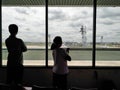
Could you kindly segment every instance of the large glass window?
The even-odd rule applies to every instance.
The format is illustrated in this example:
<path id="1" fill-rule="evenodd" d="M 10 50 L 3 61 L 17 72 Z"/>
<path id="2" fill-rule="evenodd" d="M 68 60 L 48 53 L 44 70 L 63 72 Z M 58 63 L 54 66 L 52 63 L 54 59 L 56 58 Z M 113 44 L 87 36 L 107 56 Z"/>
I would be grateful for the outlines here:
<path id="1" fill-rule="evenodd" d="M 120 66 L 120 11 L 119 13 L 120 7 L 98 7 L 97 12 L 97 28 L 96 43 L 96 66 Z"/>
<path id="2" fill-rule="evenodd" d="M 34 65 L 32 66 L 39 65 L 45 65 L 45 7 L 6 7 L 8 6 L 4 7 L 3 5 L 2 10 L 2 64 L 5 65 L 6 65 L 7 59 L 7 55 L 8 53 L 5 44 L 5 39 L 10 36 L 9 35 L 8 28 L 9 24 L 17 24 L 19 28 L 19 30 L 17 36 L 17 37 L 22 39 L 25 43 L 27 45 L 28 51 L 24 53 L 24 65 Z"/>
<path id="3" fill-rule="evenodd" d="M 7 57 L 8 53 L 5 44 L 5 39 L 10 35 L 8 31 L 8 28 L 9 24 L 17 24 L 19 28 L 18 34 L 17 37 L 22 39 L 25 43 L 27 45 L 28 51 L 24 53 L 24 65 L 37 66 L 48 66 L 46 65 L 47 63 L 49 67 L 53 65 L 53 61 L 52 52 L 50 49 L 50 47 L 52 43 L 55 36 L 61 36 L 63 40 L 63 44 L 62 47 L 65 48 L 70 48 L 70 49 L 69 53 L 72 58 L 72 61 L 67 63 L 70 66 L 91 66 L 93 65 L 95 59 L 95 66 L 120 66 L 120 24 L 120 11 L 119 13 L 120 7 L 97 7 L 97 12 L 93 12 L 93 6 L 70 6 L 50 6 L 48 4 L 48 13 L 46 10 L 44 6 L 38 7 L 39 6 L 34 7 L 30 6 L 2 6 L 2 65 L 6 65 L 7 63 Z M 97 13 L 97 18 L 96 26 L 96 33 L 93 33 L 93 13 Z M 95 49 L 93 45 L 93 40 L 95 40 L 94 45 L 96 45 Z M 48 42 L 48 51 L 46 47 Z M 45 14 L 48 14 L 48 18 L 47 18 Z M 93 38 L 93 34 L 97 37 Z M 92 56 L 96 55 L 95 58 Z M 96 50 L 95 54 L 94 50 Z M 90 2 L 92 3 L 93 0 Z"/>
<path id="4" fill-rule="evenodd" d="M 48 10 L 48 32 L 49 49 L 50 47 L 52 42 L 55 36 L 61 36 L 63 40 L 63 48 L 70 48 L 70 52 L 69 53 L 72 58 L 72 61 L 67 63 L 70 65 L 68 66 L 92 66 L 92 37 L 93 17 L 93 7 L 49 7 Z M 52 65 L 53 63 L 53 59 L 52 54 L 50 49 L 49 58 L 49 65 Z"/>

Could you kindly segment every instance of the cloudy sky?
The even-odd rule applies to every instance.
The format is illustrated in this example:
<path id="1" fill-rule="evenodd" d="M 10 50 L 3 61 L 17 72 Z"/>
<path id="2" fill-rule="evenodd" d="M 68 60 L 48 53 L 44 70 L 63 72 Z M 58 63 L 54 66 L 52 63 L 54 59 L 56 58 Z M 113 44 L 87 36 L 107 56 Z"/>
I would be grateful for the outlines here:
<path id="1" fill-rule="evenodd" d="M 63 39 L 63 41 L 68 41 L 73 42 L 71 41 L 77 42 L 81 42 L 82 40 L 82 36 L 80 30 L 81 26 L 83 25 L 86 31 L 86 33 L 85 35 L 87 39 L 87 42 L 92 42 L 92 38 L 93 28 L 92 29 L 93 23 L 93 8 L 91 7 L 49 7 L 48 16 L 48 24 L 49 40 L 52 41 L 52 40 L 55 36 L 60 35 Z M 18 25 L 19 27 L 19 32 L 17 36 L 18 37 L 22 38 L 24 41 L 29 42 L 41 42 L 45 41 L 45 8 L 43 7 L 2 7 L 2 38 L 3 42 L 9 36 L 8 29 L 9 24 L 14 23 Z M 120 42 L 120 11 L 119 13 L 120 7 L 99 7 L 97 10 L 97 42 L 100 42 L 101 40 L 101 35 L 103 38 L 103 42 Z"/>

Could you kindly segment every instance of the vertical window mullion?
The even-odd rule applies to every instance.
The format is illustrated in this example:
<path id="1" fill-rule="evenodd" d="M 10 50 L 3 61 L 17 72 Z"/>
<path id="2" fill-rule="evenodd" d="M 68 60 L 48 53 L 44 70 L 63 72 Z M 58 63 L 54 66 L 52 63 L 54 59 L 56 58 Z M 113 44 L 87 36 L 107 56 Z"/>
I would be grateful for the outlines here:
<path id="1" fill-rule="evenodd" d="M 96 52 L 96 14 L 97 4 L 97 0 L 93 0 L 93 48 L 92 61 L 92 65 L 93 69 L 95 66 Z"/>
<path id="2" fill-rule="evenodd" d="M 2 8 L 1 2 L 0 0 L 0 68 L 2 65 L 2 20 L 1 17 L 2 19 L 1 15 L 2 17 L 2 13 L 1 6 Z"/>
<path id="3" fill-rule="evenodd" d="M 48 0 L 45 0 L 45 9 L 46 15 L 45 13 L 46 16 L 45 18 L 46 20 L 45 24 L 46 22 L 45 26 L 46 30 L 45 29 L 46 33 L 45 31 L 46 35 L 46 54 L 45 59 L 46 57 L 45 61 L 46 59 L 46 67 L 48 67 Z"/>

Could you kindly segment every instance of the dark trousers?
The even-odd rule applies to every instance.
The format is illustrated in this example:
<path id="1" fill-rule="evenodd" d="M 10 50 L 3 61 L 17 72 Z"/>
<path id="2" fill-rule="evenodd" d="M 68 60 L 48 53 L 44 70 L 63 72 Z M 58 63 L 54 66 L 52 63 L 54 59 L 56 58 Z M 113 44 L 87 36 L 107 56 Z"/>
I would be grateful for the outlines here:
<path id="1" fill-rule="evenodd" d="M 66 90 L 67 88 L 67 74 L 62 75 L 53 73 L 53 87 L 56 87 L 61 89 L 62 90 Z"/>
<path id="2" fill-rule="evenodd" d="M 15 66 L 7 67 L 7 84 L 12 84 L 10 83 L 18 84 L 22 84 L 23 74 L 24 67 L 22 65 L 18 66 L 13 67 Z"/>

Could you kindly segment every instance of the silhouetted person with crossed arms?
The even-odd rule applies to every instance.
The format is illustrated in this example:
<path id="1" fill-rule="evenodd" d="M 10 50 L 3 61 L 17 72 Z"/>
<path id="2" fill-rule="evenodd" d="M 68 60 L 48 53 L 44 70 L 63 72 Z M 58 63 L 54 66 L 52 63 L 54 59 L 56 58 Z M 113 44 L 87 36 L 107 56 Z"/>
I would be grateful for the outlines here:
<path id="1" fill-rule="evenodd" d="M 7 60 L 8 58 L 7 65 L 7 84 L 12 84 L 14 83 L 15 85 L 22 84 L 23 72 L 24 69 L 23 64 L 23 52 L 27 51 L 27 49 L 23 41 L 20 39 L 16 37 L 18 30 L 18 26 L 15 24 L 10 24 L 8 28 L 9 30 L 10 36 L 6 39 L 5 43 L 8 51 L 8 55 Z"/>

